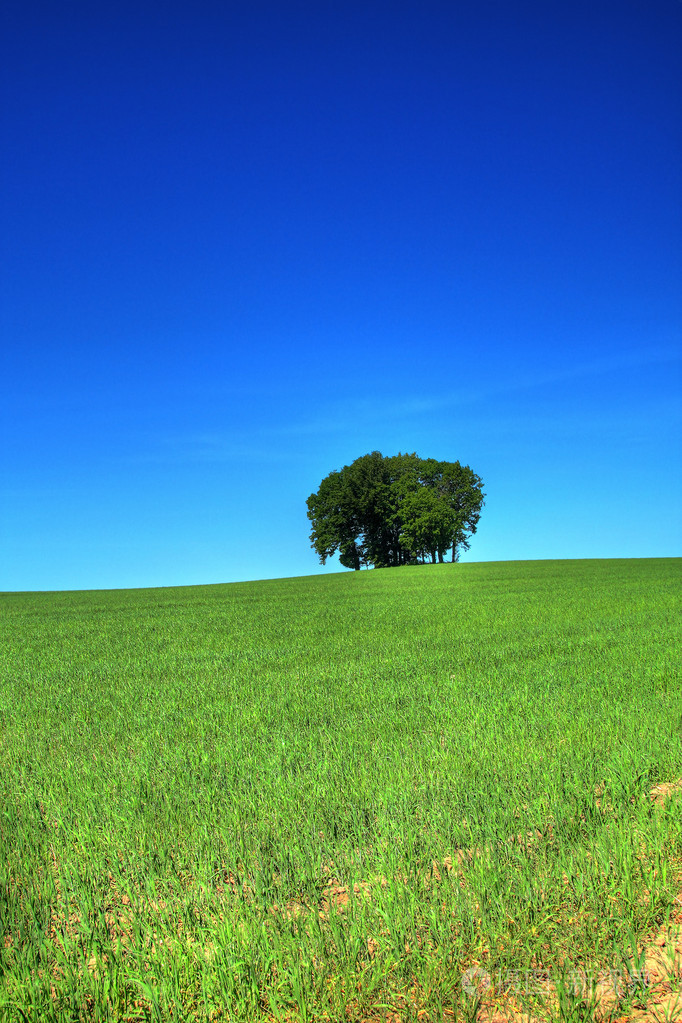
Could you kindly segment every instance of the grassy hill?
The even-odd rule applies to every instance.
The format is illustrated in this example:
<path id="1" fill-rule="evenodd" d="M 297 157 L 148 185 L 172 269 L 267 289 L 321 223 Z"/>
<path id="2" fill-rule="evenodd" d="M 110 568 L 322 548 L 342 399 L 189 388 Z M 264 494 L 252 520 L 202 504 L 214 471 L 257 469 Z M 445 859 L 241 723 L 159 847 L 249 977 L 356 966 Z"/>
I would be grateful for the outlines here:
<path id="1" fill-rule="evenodd" d="M 680 886 L 682 816 L 678 803 L 651 800 L 652 787 L 682 777 L 681 562 L 663 559 L 443 565 L 205 587 L 0 595 L 0 1020 L 380 1019 L 395 1010 L 403 1018 L 452 1019 L 456 1008 L 474 1018 L 477 1000 L 461 990 L 464 971 L 479 966 L 495 981 L 487 997 L 522 998 L 517 978 L 534 978 L 527 995 L 537 1002 L 540 981 L 576 967 L 594 974 L 611 967 L 627 980 L 617 997 L 634 998 L 633 951 L 644 935 L 670 918 Z"/>

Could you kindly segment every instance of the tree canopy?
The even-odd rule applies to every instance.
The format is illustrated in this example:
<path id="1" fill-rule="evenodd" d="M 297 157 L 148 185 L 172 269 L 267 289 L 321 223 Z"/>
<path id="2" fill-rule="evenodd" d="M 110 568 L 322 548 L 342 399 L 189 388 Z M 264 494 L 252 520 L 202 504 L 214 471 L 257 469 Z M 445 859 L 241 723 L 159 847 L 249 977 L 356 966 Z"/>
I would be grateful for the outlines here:
<path id="1" fill-rule="evenodd" d="M 318 490 L 307 498 L 308 516 L 312 524 L 311 543 L 322 563 L 338 551 L 341 565 L 358 570 L 363 566 L 386 567 L 425 562 L 442 562 L 451 550 L 451 561 L 458 560 L 460 552 L 469 548 L 469 539 L 475 533 L 484 501 L 483 482 L 470 468 L 459 463 L 420 458 L 415 454 L 388 456 L 374 450 L 324 477 Z"/>

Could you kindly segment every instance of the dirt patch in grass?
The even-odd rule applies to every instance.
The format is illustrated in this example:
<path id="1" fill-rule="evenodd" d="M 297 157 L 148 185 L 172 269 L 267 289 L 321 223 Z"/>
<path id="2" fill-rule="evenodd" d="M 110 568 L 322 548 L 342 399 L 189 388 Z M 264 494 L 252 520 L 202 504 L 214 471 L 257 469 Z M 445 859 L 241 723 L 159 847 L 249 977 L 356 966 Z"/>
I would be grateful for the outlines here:
<path id="1" fill-rule="evenodd" d="M 473 996 L 479 995 L 482 1002 L 476 1015 L 467 1017 L 476 1023 L 547 1023 L 568 1020 L 575 1023 L 682 1023 L 682 887 L 665 924 L 650 934 L 638 951 L 639 964 L 626 961 L 616 975 L 607 974 L 591 979 L 578 973 L 569 978 L 572 990 L 561 1015 L 558 986 L 554 981 L 547 981 L 541 1005 L 534 1009 L 522 1008 L 512 992 L 485 991 L 491 980 L 484 972 L 477 975 L 478 989 Z M 660 783 L 651 789 L 649 795 L 656 804 L 663 806 L 670 800 L 682 797 L 682 778 L 676 781 Z M 676 873 L 682 882 L 682 864 L 677 864 Z M 455 1019 L 455 1013 L 445 1012 L 446 1018 Z"/>
<path id="2" fill-rule="evenodd" d="M 660 805 L 665 804 L 669 799 L 682 794 L 682 779 L 675 780 L 677 781 L 660 783 L 650 790 L 650 796 L 653 801 Z"/>

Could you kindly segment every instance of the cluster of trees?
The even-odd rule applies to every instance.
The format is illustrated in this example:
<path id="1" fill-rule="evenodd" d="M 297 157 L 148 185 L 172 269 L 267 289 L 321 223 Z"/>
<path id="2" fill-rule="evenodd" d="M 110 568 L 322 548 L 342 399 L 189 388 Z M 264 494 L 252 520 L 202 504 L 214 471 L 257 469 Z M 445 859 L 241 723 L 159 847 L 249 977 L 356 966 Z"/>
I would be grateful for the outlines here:
<path id="1" fill-rule="evenodd" d="M 469 538 L 475 533 L 484 501 L 481 479 L 468 467 L 458 463 L 419 458 L 416 454 L 383 455 L 376 450 L 355 460 L 352 464 L 331 473 L 321 482 L 319 490 L 307 499 L 308 517 L 312 523 L 311 544 L 323 563 L 338 550 L 341 564 L 348 568 L 359 569 L 363 566 L 387 567 L 431 561 L 442 562 L 451 550 L 451 561 L 458 560 L 460 552 L 469 548 Z"/>

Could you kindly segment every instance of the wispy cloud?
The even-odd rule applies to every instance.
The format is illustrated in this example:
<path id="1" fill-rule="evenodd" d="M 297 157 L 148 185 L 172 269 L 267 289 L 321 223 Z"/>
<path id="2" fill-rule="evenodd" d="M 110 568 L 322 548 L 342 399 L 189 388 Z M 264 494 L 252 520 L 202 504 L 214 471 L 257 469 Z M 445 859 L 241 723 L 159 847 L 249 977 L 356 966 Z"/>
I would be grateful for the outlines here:
<path id="1" fill-rule="evenodd" d="M 255 407 L 251 418 L 230 428 L 206 430 L 201 429 L 169 431 L 147 437 L 143 452 L 133 461 L 155 464 L 253 462 L 286 462 L 298 456 L 301 446 L 294 442 L 316 437 L 352 434 L 360 428 L 409 423 L 417 424 L 439 413 L 461 409 L 475 410 L 479 405 L 491 429 L 525 433 L 558 428 L 556 421 L 533 413 L 531 407 L 523 417 L 498 416 L 490 412 L 502 399 L 531 394 L 569 383 L 612 375 L 649 366 L 679 363 L 679 354 L 670 347 L 654 350 L 601 358 L 545 372 L 522 373 L 489 385 L 463 384 L 457 388 L 436 393 L 416 393 L 395 399 L 374 395 L 331 400 L 321 408 L 319 398 L 316 414 L 292 420 L 284 417 L 285 411 L 274 409 L 266 421 L 264 409 Z"/>
<path id="2" fill-rule="evenodd" d="M 176 465 L 181 464 L 215 464 L 235 462 L 245 463 L 283 461 L 290 460 L 291 454 L 271 445 L 253 443 L 253 437 L 245 433 L 236 435 L 233 431 L 218 432 L 209 434 L 178 431 L 148 438 L 144 450 L 125 459 L 132 464 Z"/>
<path id="3" fill-rule="evenodd" d="M 397 400 L 382 400 L 378 398 L 351 399 L 331 404 L 324 414 L 305 420 L 269 427 L 260 432 L 263 436 L 292 437 L 344 432 L 356 427 L 359 422 L 368 423 L 417 419 L 442 411 L 484 404 L 488 405 L 492 400 L 556 386 L 574 381 L 587 380 L 624 371 L 658 365 L 680 363 L 680 353 L 671 347 L 642 353 L 626 353 L 613 357 L 596 359 L 556 370 L 519 375 L 489 386 L 463 386 L 457 389 L 435 394 L 417 394 Z"/>

